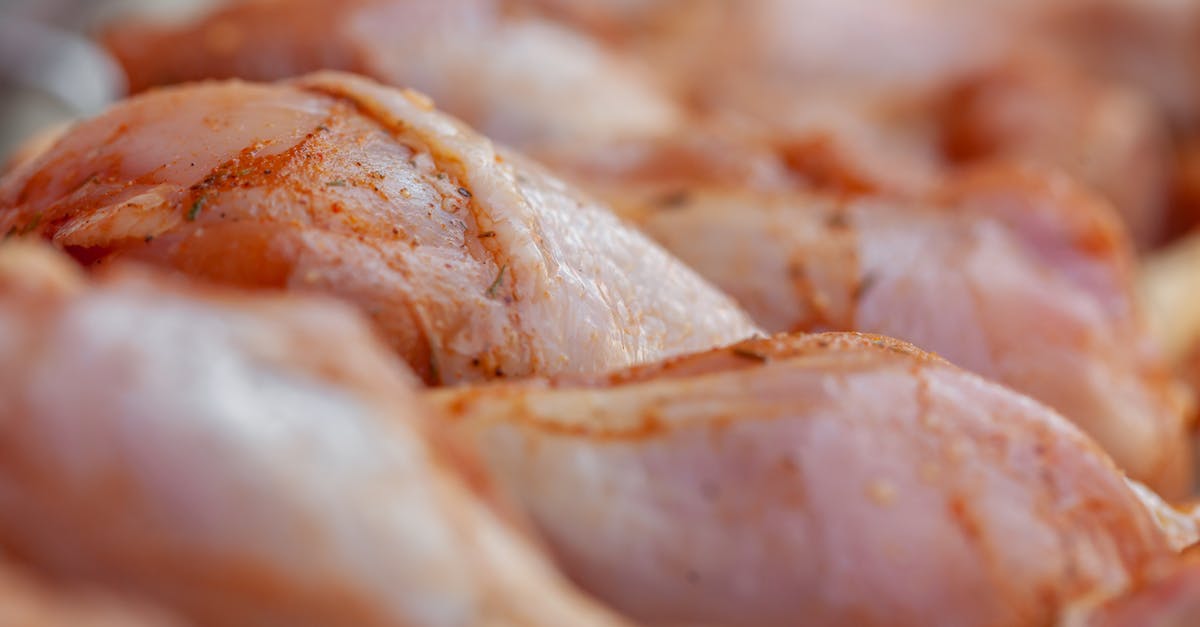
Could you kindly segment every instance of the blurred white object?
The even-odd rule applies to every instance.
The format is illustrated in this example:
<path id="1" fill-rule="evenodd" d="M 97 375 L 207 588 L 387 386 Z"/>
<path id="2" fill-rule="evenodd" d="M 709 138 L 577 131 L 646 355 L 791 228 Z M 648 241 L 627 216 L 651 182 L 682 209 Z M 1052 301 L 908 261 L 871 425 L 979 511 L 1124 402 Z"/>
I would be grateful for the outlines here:
<path id="1" fill-rule="evenodd" d="M 93 27 L 124 15 L 152 15 L 157 19 L 186 19 L 211 5 L 213 0 L 118 0 L 96 1 L 62 0 L 0 0 L 0 163 L 5 162 L 18 146 L 45 129 L 82 116 L 94 115 L 127 91 L 124 74 L 107 52 L 93 43 L 88 33 Z"/>
<path id="2" fill-rule="evenodd" d="M 25 18 L 6 15 L 0 22 L 0 83 L 3 87 L 3 95 L 0 99 L 0 155 L 7 155 L 21 142 L 46 127 L 78 116 L 95 114 L 124 93 L 124 78 L 121 70 L 106 53 L 81 36 Z"/>

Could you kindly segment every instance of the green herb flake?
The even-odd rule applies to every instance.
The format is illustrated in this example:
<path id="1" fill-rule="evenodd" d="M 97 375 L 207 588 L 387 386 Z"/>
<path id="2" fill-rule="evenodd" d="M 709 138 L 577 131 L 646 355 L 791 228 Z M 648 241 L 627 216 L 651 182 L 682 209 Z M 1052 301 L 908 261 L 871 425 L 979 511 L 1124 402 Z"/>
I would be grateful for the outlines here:
<path id="1" fill-rule="evenodd" d="M 486 294 L 489 298 L 494 296 L 497 289 L 501 284 L 508 264 L 503 264 L 499 270 L 494 280 L 486 290 Z"/>
<path id="2" fill-rule="evenodd" d="M 238 172 L 238 176 L 246 176 L 252 173 L 253 172 L 253 168 L 244 168 Z"/>
<path id="3" fill-rule="evenodd" d="M 207 200 L 207 196 L 201 195 L 194 200 L 186 216 L 188 222 L 194 221 L 203 206 Z"/>
<path id="4" fill-rule="evenodd" d="M 326 186 L 337 187 L 342 187 L 346 186 L 347 182 L 343 179 L 335 179 L 327 182 Z"/>

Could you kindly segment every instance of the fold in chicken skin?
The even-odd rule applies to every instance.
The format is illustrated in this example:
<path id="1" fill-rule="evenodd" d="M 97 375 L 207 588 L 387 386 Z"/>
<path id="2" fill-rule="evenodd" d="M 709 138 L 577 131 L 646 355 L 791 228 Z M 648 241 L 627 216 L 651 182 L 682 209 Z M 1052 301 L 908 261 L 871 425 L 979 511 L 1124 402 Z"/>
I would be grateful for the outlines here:
<path id="1" fill-rule="evenodd" d="M 0 180 L 0 233 L 43 236 L 88 265 L 103 265 L 117 258 L 134 258 L 212 281 L 240 286 L 331 293 L 357 305 L 426 382 L 452 382 L 534 374 L 602 371 L 735 341 L 755 334 L 756 328 L 735 304 L 644 236 L 516 154 L 499 149 L 458 122 L 435 111 L 418 94 L 388 89 L 363 78 L 325 72 L 280 85 L 213 83 L 157 91 L 127 101 L 69 131 L 53 147 Z"/>
<path id="2" fill-rule="evenodd" d="M 1083 602 L 1069 609 L 1059 623 L 1059 627 L 1184 627 L 1200 623 L 1200 560 L 1193 549 L 1178 560 L 1167 561 L 1154 568 L 1135 588 L 1117 597 Z"/>
<path id="3" fill-rule="evenodd" d="M 118 272 L 86 285 L 69 263 L 40 250 L 0 246 L 0 546 L 21 561 L 62 579 L 94 582 L 145 596 L 204 625 L 583 625 L 610 626 L 623 624 L 576 592 L 487 502 L 496 498 L 470 457 L 437 430 L 413 392 L 413 378 L 374 340 L 365 323 L 338 302 L 204 292 L 164 285 L 140 273 Z"/>
<path id="4" fill-rule="evenodd" d="M 353 71 L 395 86 L 417 89 L 432 96 L 441 106 L 495 139 L 521 146 L 545 142 L 584 141 L 621 136 L 657 135 L 676 129 L 684 117 L 679 107 L 662 91 L 650 74 L 584 35 L 534 15 L 513 15 L 500 0 L 252 0 L 229 4 L 192 23 L 176 26 L 125 21 L 111 27 L 104 41 L 125 69 L 133 92 L 157 85 L 209 78 L 276 80 L 323 69 Z"/>
<path id="5" fill-rule="evenodd" d="M 435 390 L 427 395 L 449 415 L 458 431 L 476 439 L 494 478 L 523 505 L 572 579 L 614 607 L 649 625 L 1046 625 L 1066 603 L 1090 595 L 1113 594 L 1125 589 L 1149 565 L 1173 553 L 1169 541 L 1114 463 L 1084 433 L 1045 407 L 896 340 L 853 334 L 822 334 L 757 340 L 604 377 Z"/>
<path id="6" fill-rule="evenodd" d="M 825 194 L 692 187 L 647 203 L 642 191 L 616 204 L 654 239 L 731 295 L 768 331 L 862 331 L 902 338 L 1050 405 L 1095 437 L 1130 475 L 1172 498 L 1186 495 L 1191 482 L 1187 406 L 1164 360 L 1145 328 L 1132 285 L 1133 252 L 1109 207 L 1066 177 L 1018 167 L 997 166 L 973 170 L 954 179 L 930 200 L 905 200 L 887 196 L 864 196 L 849 200 Z"/>

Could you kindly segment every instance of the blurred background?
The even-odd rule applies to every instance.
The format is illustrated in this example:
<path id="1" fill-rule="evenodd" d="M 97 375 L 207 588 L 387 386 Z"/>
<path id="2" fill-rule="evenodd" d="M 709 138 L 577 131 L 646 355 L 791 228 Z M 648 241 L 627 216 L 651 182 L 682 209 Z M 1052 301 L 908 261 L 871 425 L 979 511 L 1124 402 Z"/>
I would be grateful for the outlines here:
<path id="1" fill-rule="evenodd" d="M 1193 0 L 580 0 L 253 1 L 213 19 L 197 21 L 221 0 L 0 0 L 0 162 L 24 140 L 58 122 L 94 114 L 124 93 L 183 81 L 234 76 L 268 81 L 327 67 L 363 73 L 385 83 L 415 88 L 492 138 L 551 163 L 576 147 L 622 139 L 695 138 L 717 127 L 724 136 L 746 137 L 748 127 L 780 144 L 792 161 L 837 161 L 888 187 L 911 192 L 957 167 L 1000 158 L 1062 169 L 1105 195 L 1122 215 L 1138 248 L 1148 250 L 1188 232 L 1200 219 L 1200 2 Z M 130 86 L 115 57 L 95 42 L 106 29 L 120 31 L 108 43 L 134 77 Z M 730 157 L 729 172 L 748 161 Z"/>
<path id="2" fill-rule="evenodd" d="M 60 122 L 95 113 L 125 93 L 125 81 L 119 68 L 105 51 L 94 44 L 89 35 L 104 24 L 125 15 L 143 15 L 166 21 L 185 20 L 196 15 L 212 4 L 214 0 L 0 0 L 0 159 L 36 132 Z"/>

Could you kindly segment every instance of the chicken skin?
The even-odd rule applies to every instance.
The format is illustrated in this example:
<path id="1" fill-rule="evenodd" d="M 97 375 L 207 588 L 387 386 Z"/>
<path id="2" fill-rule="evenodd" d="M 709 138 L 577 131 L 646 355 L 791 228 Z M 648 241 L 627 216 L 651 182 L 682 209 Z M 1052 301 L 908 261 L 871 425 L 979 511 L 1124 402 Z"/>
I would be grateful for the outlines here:
<path id="1" fill-rule="evenodd" d="M 497 148 L 414 93 L 397 91 L 351 75 L 323 73 L 282 84 L 212 83 L 156 91 L 130 100 L 69 130 L 53 147 L 0 179 L 0 233 L 44 237 L 86 264 L 98 267 L 118 258 L 138 259 L 211 281 L 239 286 L 331 293 L 358 306 L 397 351 L 426 382 L 441 383 L 563 372 L 597 372 L 735 341 L 753 335 L 757 329 L 732 301 L 603 207 L 577 193 L 519 155 Z"/>
<path id="2" fill-rule="evenodd" d="M 928 194 L 906 198 L 890 193 L 848 192 L 844 180 L 839 191 L 801 191 L 777 160 L 763 159 L 739 181 L 715 175 L 721 162 L 697 148 L 688 167 L 662 171 L 649 156 L 602 170 L 595 164 L 572 164 L 579 180 L 610 200 L 619 211 L 691 267 L 731 295 L 768 331 L 864 331 L 904 339 L 1052 406 L 1098 440 L 1126 472 L 1172 498 L 1186 495 L 1191 484 L 1188 405 L 1145 325 L 1132 282 L 1133 251 L 1119 223 L 1106 203 L 1064 175 L 1040 173 L 1028 166 L 996 165 L 968 170 Z"/>
<path id="3" fill-rule="evenodd" d="M 647 72 L 581 33 L 535 15 L 513 15 L 499 0 L 252 0 L 227 4 L 198 21 L 180 26 L 127 22 L 115 24 L 106 35 L 105 43 L 124 67 L 134 92 L 156 85 L 208 78 L 279 79 L 325 69 L 352 71 L 394 86 L 417 89 L 430 95 L 442 108 L 465 120 L 493 139 L 524 147 L 547 142 L 575 142 L 622 136 L 655 136 L 678 129 L 684 113 Z"/>
<path id="4" fill-rule="evenodd" d="M 1064 169 L 1102 194 L 1114 206 L 1130 232 L 1133 242 L 1143 249 L 1160 242 L 1166 230 L 1168 192 L 1170 188 L 1171 146 L 1166 119 L 1155 111 L 1153 103 L 1141 93 L 1125 85 L 1094 78 L 1049 55 L 1032 55 L 980 72 L 951 85 L 938 109 L 940 140 L 948 157 L 958 163 L 972 164 L 997 159 L 1015 160 L 1048 169 Z"/>
<path id="5" fill-rule="evenodd" d="M 584 147 L 600 152 L 614 139 L 658 139 L 689 134 L 712 120 L 750 122 L 776 134 L 830 137 L 844 159 L 891 178 L 893 169 L 939 172 L 982 157 L 1007 156 L 1071 171 L 1098 187 L 1118 209 L 1141 249 L 1159 243 L 1167 225 L 1173 163 L 1167 121 L 1178 122 L 1179 97 L 1160 88 L 1195 83 L 1185 73 L 1200 57 L 1186 52 L 1188 18 L 1200 24 L 1200 5 L 1141 7 L 1127 0 L 981 0 L 899 0 L 882 4 L 871 0 L 662 0 L 604 3 L 569 0 L 358 0 L 354 2 L 256 0 L 231 4 L 184 25 L 116 24 L 105 40 L 127 71 L 133 88 L 210 77 L 275 79 L 323 68 L 354 70 L 395 86 L 417 88 L 492 137 L 534 151 Z M 1163 50 L 1163 69 L 1149 65 L 1141 48 Z"/>
<path id="6" fill-rule="evenodd" d="M 0 538 L 4 550 L 34 568 L 61 579 L 91 582 L 138 594 L 203 625 L 361 625 L 365 626 L 580 625 L 614 627 L 623 623 L 581 596 L 505 520 L 503 507 L 468 452 L 444 435 L 415 394 L 414 379 L 375 339 L 356 313 L 339 303 L 285 296 L 250 296 L 164 284 L 142 272 L 116 271 L 87 284 L 72 264 L 38 248 L 0 246 Z"/>
<path id="7" fill-rule="evenodd" d="M 1173 554 L 1170 539 L 1112 461 L 1081 431 L 1042 405 L 967 373 L 900 341 L 855 334 L 820 334 L 745 341 L 727 348 L 599 377 L 523 382 L 429 391 L 459 431 L 477 440 L 491 474 L 523 505 L 567 572 L 588 591 L 648 625 L 1047 625 L 1073 599 L 1120 593 L 1148 566 Z"/>

